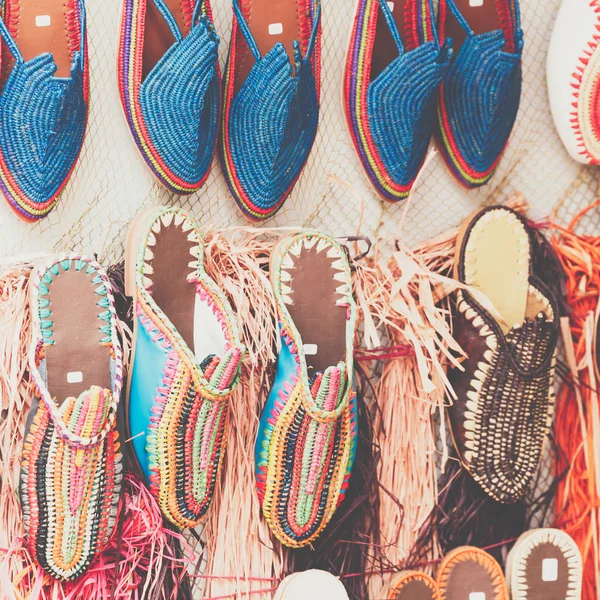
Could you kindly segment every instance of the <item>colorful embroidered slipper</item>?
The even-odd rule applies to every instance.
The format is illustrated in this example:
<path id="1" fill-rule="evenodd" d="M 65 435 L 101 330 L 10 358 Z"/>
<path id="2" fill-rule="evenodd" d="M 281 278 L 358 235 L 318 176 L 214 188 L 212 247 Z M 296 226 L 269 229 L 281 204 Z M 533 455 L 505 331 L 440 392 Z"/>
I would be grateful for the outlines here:
<path id="1" fill-rule="evenodd" d="M 309 597 L 312 600 L 348 600 L 349 596 L 344 586 L 339 579 L 330 573 L 322 570 L 314 569 L 302 572 L 294 573 L 286 577 L 280 584 L 273 599 L 276 600 L 304 600 Z"/>
<path id="2" fill-rule="evenodd" d="M 274 3 L 270 0 L 233 0 L 234 14 L 231 44 L 225 73 L 223 119 L 219 145 L 223 169 L 229 188 L 239 207 L 247 218 L 258 221 L 270 218 L 280 209 L 302 171 L 314 142 L 319 118 L 321 13 L 320 0 L 283 0 Z"/>
<path id="3" fill-rule="evenodd" d="M 344 86 L 344 102 L 347 121 L 353 142 L 362 164 L 371 182 L 382 198 L 391 201 L 401 200 L 407 196 L 424 161 L 434 127 L 439 87 L 447 71 L 451 53 L 449 40 L 441 50 L 433 23 L 433 7 L 430 0 L 402 0 L 394 2 L 379 0 L 359 0 L 346 62 Z"/>
<path id="4" fill-rule="evenodd" d="M 207 179 L 215 150 L 218 128 L 220 105 L 220 77 L 218 65 L 218 51 L 219 39 L 215 32 L 209 0 L 124 0 L 119 50 L 118 71 L 119 87 L 122 105 L 133 137 L 144 159 L 159 182 L 168 189 L 179 194 L 188 194 L 198 190 Z"/>
<path id="5" fill-rule="evenodd" d="M 26 221 L 36 221 L 46 216 L 54 207 L 74 168 L 82 146 L 86 126 L 88 106 L 88 71 L 85 10 L 83 0 L 35 0 L 31 3 L 20 0 L 3 0 L 0 22 L 0 63 L 2 72 L 0 90 L 0 189 L 16 214 Z"/>
<path id="6" fill-rule="evenodd" d="M 430 576 L 424 573 L 413 571 L 409 571 L 401 574 L 393 583 L 389 591 L 388 600 L 440 600 L 437 584 Z"/>
<path id="7" fill-rule="evenodd" d="M 444 0 L 440 5 L 440 43 L 451 37 L 455 56 L 441 88 L 438 112 L 438 145 L 442 155 L 457 180 L 469 189 L 486 184 L 493 175 L 512 131 L 519 107 L 521 91 L 521 57 L 523 45 L 523 33 L 520 27 L 520 16 L 518 0 Z"/>
<path id="8" fill-rule="evenodd" d="M 460 547 L 448 554 L 440 564 L 437 574 L 437 581 L 441 600 L 510 600 L 503 572 L 500 566 L 492 556 L 480 549 L 472 547 Z"/>
<path id="9" fill-rule="evenodd" d="M 600 0 L 563 0 L 554 27 L 549 47 L 547 61 L 547 77 L 550 105 L 556 128 L 565 147 L 573 159 L 584 164 L 600 164 L 600 38 L 598 34 L 600 27 Z"/>
<path id="10" fill-rule="evenodd" d="M 99 265 L 91 259 L 74 255 L 64 255 L 33 274 L 31 282 L 31 303 L 33 340 L 29 358 L 34 394 L 26 425 L 20 487 L 20 493 L 28 549 L 38 564 L 55 579 L 68 582 L 82 575 L 108 541 L 115 523 L 122 476 L 121 454 L 115 422 L 122 384 L 122 355 L 116 329 L 116 315 L 109 279 Z"/>
<path id="11" fill-rule="evenodd" d="M 237 323 L 225 296 L 204 270 L 202 241 L 196 223 L 180 209 L 163 208 L 144 211 L 137 216 L 128 236 L 126 259 L 126 293 L 132 297 L 135 311 L 132 362 L 129 372 L 126 424 L 139 467 L 166 518 L 177 527 L 185 528 L 197 526 L 210 506 L 223 461 L 229 418 L 229 398 L 239 379 L 243 352 Z"/>
<path id="12" fill-rule="evenodd" d="M 273 533 L 283 544 L 293 547 L 306 546 L 318 537 L 345 496 L 356 451 L 356 404 L 353 367 L 353 341 L 356 324 L 356 305 L 353 297 L 350 266 L 343 248 L 329 236 L 318 232 L 306 231 L 282 240 L 273 251 L 270 275 L 276 300 L 281 350 L 278 357 L 276 378 L 262 415 L 255 450 L 257 488 L 264 515 Z"/>
<path id="13" fill-rule="evenodd" d="M 540 257 L 533 254 L 531 233 L 526 221 L 513 211 L 500 205 L 484 209 L 465 223 L 457 241 L 455 278 L 470 289 L 458 291 L 454 325 L 455 338 L 469 357 L 463 362 L 464 370 L 452 369 L 448 376 L 458 398 L 448 410 L 453 438 L 463 465 L 486 492 L 497 501 L 507 503 L 517 502 L 525 494 L 538 468 L 544 442 L 552 423 L 555 397 L 553 385 L 559 327 L 558 302 L 551 290 L 541 281 L 538 272 L 543 266 Z"/>
<path id="14" fill-rule="evenodd" d="M 580 600 L 582 584 L 582 558 L 578 547 L 571 537 L 565 532 L 555 529 L 538 529 L 523 533 L 509 554 L 507 561 L 506 577 L 512 600 Z"/>

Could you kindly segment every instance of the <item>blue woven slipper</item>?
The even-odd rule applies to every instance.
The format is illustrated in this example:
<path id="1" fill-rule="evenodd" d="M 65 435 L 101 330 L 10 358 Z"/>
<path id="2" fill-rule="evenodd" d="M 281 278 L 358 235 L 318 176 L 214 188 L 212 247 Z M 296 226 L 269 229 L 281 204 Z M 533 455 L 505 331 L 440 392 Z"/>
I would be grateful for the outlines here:
<path id="1" fill-rule="evenodd" d="M 38 3 L 28 3 L 21 0 L 3 0 L 0 4 L 3 17 L 0 21 L 0 36 L 2 40 L 3 88 L 0 94 L 0 188 L 14 211 L 24 220 L 35 221 L 47 215 L 55 205 L 74 167 L 82 146 L 86 126 L 88 103 L 88 74 L 85 9 L 83 0 L 48 0 L 41 11 Z"/>
<path id="2" fill-rule="evenodd" d="M 225 176 L 231 192 L 244 214 L 252 220 L 263 220 L 271 217 L 278 211 L 291 191 L 305 164 L 315 139 L 319 114 L 321 11 L 319 0 L 299 0 L 274 6 L 269 0 L 234 0 L 234 15 L 232 37 L 225 75 L 223 120 L 219 147 Z"/>
<path id="3" fill-rule="evenodd" d="M 520 102 L 522 73 L 521 60 L 523 45 L 523 33 L 521 27 L 518 0 L 487 0 L 471 4 L 469 0 L 444 0 L 440 6 L 440 39 L 452 38 L 456 56 L 441 89 L 438 113 L 438 144 L 444 159 L 459 182 L 470 188 L 486 184 L 495 171 L 513 128 Z"/>
<path id="4" fill-rule="evenodd" d="M 140 152 L 154 175 L 164 187 L 176 193 L 187 194 L 199 190 L 209 175 L 217 140 L 220 104 L 220 75 L 217 61 L 219 40 L 214 28 L 209 0 L 124 0 L 119 51 L 118 76 L 121 101 L 132 134 Z"/>

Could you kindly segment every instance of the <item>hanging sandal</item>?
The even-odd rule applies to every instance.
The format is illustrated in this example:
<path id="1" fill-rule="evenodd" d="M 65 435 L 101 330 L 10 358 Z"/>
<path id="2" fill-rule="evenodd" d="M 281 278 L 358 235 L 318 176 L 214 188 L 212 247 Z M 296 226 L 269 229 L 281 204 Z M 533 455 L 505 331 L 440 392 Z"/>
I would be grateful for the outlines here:
<path id="1" fill-rule="evenodd" d="M 438 112 L 438 147 L 452 173 L 459 182 L 468 188 L 484 185 L 490 180 L 506 147 L 516 119 L 521 95 L 521 58 L 523 46 L 523 33 L 520 27 L 520 14 L 518 0 L 440 0 L 440 44 L 450 37 L 454 51 L 454 58 L 441 88 Z"/>
<path id="2" fill-rule="evenodd" d="M 409 571 L 403 573 L 393 582 L 388 595 L 388 600 L 440 600 L 437 584 L 430 576 L 421 572 Z"/>
<path id="3" fill-rule="evenodd" d="M 144 211 L 137 216 L 128 236 L 126 259 L 126 293 L 133 298 L 134 314 L 133 346 L 126 406 L 126 426 L 138 466 L 166 518 L 179 528 L 191 528 L 199 524 L 210 506 L 223 462 L 229 419 L 229 399 L 239 380 L 243 353 L 236 319 L 224 295 L 204 270 L 202 241 L 196 223 L 180 209 L 163 208 Z"/>
<path id="4" fill-rule="evenodd" d="M 96 262 L 81 256 L 65 255 L 32 274 L 31 303 L 33 340 L 30 357 L 30 370 L 34 393 L 26 427 L 21 476 L 20 493 L 28 549 L 39 565 L 56 580 L 69 581 L 81 576 L 106 544 L 114 527 L 122 477 L 121 454 L 115 422 L 122 384 L 122 355 L 116 329 L 116 314 L 108 277 Z"/>
<path id="5" fill-rule="evenodd" d="M 225 73 L 223 119 L 220 140 L 220 152 L 224 174 L 230 190 L 241 210 L 248 219 L 258 221 L 270 218 L 279 210 L 295 184 L 307 160 L 315 139 L 319 115 L 321 12 L 320 0 L 285 0 L 274 3 L 270 0 L 233 0 L 234 16 L 230 50 Z"/>
<path id="6" fill-rule="evenodd" d="M 538 468 L 544 442 L 552 424 L 555 398 L 554 376 L 559 325 L 559 310 L 556 296 L 541 280 L 538 271 L 544 268 L 532 248 L 532 235 L 526 221 L 507 207 L 495 206 L 484 209 L 464 224 L 456 245 L 455 278 L 469 288 L 458 290 L 453 333 L 468 357 L 462 364 L 463 370 L 452 368 L 448 376 L 458 398 L 448 409 L 452 434 L 462 464 L 488 495 L 502 503 L 514 503 L 525 495 Z"/>
<path id="7" fill-rule="evenodd" d="M 555 529 L 537 529 L 523 533 L 507 557 L 506 578 L 512 600 L 581 600 L 583 568 L 581 555 L 576 543 L 566 532 Z"/>
<path id="8" fill-rule="evenodd" d="M 201 188 L 209 175 L 217 140 L 220 104 L 220 77 L 218 65 L 218 51 L 219 39 L 215 32 L 209 0 L 124 0 L 119 50 L 118 73 L 120 96 L 129 127 L 139 150 L 154 175 L 163 186 L 177 194 L 189 194 Z"/>
<path id="9" fill-rule="evenodd" d="M 500 566 L 493 557 L 481 549 L 473 547 L 460 547 L 448 554 L 441 562 L 436 577 L 440 595 L 440 600 L 510 600 L 503 572 Z"/>
<path id="10" fill-rule="evenodd" d="M 2 74 L 0 90 L 0 189 L 16 214 L 26 221 L 36 221 L 46 216 L 54 207 L 75 166 L 83 143 L 88 111 L 88 70 L 85 9 L 83 0 L 38 0 L 31 2 L 20 0 L 2 0 L 3 16 L 0 20 L 0 61 Z"/>
<path id="11" fill-rule="evenodd" d="M 354 390 L 353 347 L 356 322 L 356 305 L 353 297 L 350 267 L 344 249 L 329 236 L 314 231 L 306 231 L 282 240 L 272 253 L 270 275 L 275 296 L 281 349 L 278 357 L 276 378 L 262 414 L 255 450 L 257 489 L 264 516 L 275 536 L 284 544 L 291 547 L 305 547 L 318 537 L 345 496 L 356 450 L 356 395 Z"/>
<path id="12" fill-rule="evenodd" d="M 273 600 L 304 600 L 309 597 L 312 600 L 349 600 L 348 594 L 344 586 L 339 579 L 332 574 L 326 571 L 315 569 L 294 573 L 284 578 L 278 587 Z"/>
<path id="13" fill-rule="evenodd" d="M 347 122 L 354 145 L 366 174 L 381 197 L 390 201 L 397 201 L 407 197 L 424 162 L 436 119 L 436 111 L 439 88 L 448 68 L 451 52 L 449 40 L 440 49 L 433 21 L 433 7 L 430 0 L 397 0 L 393 2 L 375 0 L 371 2 L 358 2 L 346 64 L 344 87 L 344 100 Z"/>

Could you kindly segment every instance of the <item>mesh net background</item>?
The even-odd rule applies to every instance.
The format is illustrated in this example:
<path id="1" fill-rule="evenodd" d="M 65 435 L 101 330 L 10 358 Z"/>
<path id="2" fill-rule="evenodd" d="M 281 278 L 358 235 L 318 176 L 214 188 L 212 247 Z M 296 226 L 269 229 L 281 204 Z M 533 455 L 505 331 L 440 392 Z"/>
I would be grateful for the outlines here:
<path id="1" fill-rule="evenodd" d="M 116 57 L 121 5 L 117 0 L 87 0 L 91 96 L 89 123 L 83 151 L 72 178 L 56 209 L 45 219 L 34 225 L 24 223 L 15 217 L 5 202 L 0 202 L 0 258 L 40 251 L 75 250 L 97 254 L 105 261 L 121 257 L 128 224 L 140 208 L 167 203 L 177 204 L 192 212 L 203 226 L 224 227 L 245 223 L 227 189 L 217 159 L 205 188 L 190 197 L 175 197 L 164 191 L 153 179 L 133 143 L 121 108 L 116 81 Z M 410 244 L 427 239 L 455 225 L 485 202 L 500 201 L 518 191 L 531 203 L 533 217 L 547 216 L 560 202 L 563 222 L 596 198 L 598 191 L 597 170 L 574 163 L 561 145 L 549 112 L 545 76 L 546 51 L 560 0 L 530 0 L 521 6 L 525 34 L 523 95 L 520 113 L 509 147 L 490 185 L 469 193 L 455 182 L 438 154 L 427 167 L 415 193 L 401 232 L 402 241 Z M 309 162 L 292 194 L 278 215 L 265 226 L 305 225 L 321 229 L 340 236 L 360 232 L 371 237 L 396 235 L 404 205 L 383 204 L 371 189 L 352 146 L 342 109 L 341 92 L 344 61 L 355 4 L 353 0 L 323 0 L 323 93 L 320 128 Z M 213 0 L 216 26 L 221 36 L 221 60 L 224 65 L 228 45 L 232 11 L 230 0 Z M 589 228 L 600 225 L 597 213 L 595 223 L 585 220 Z"/>

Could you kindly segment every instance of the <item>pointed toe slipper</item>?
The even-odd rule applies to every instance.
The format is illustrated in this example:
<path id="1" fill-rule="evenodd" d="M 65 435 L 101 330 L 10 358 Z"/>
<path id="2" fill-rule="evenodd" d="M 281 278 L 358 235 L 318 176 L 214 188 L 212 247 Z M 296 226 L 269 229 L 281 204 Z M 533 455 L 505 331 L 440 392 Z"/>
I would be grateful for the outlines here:
<path id="1" fill-rule="evenodd" d="M 556 128 L 565 148 L 574 160 L 583 164 L 600 164 L 600 2 L 596 0 L 563 0 L 556 19 L 549 47 L 547 59 L 547 80 L 550 105 Z"/>
<path id="2" fill-rule="evenodd" d="M 455 56 L 441 88 L 438 110 L 438 145 L 442 155 L 456 179 L 468 189 L 486 184 L 492 176 L 506 147 L 517 116 L 521 96 L 523 32 L 520 28 L 520 16 L 518 0 L 445 0 L 440 7 L 440 38 L 444 40 L 451 37 Z"/>
<path id="3" fill-rule="evenodd" d="M 404 0 L 391 3 L 380 0 L 359 0 L 346 62 L 344 86 L 344 102 L 348 127 L 361 163 L 372 184 L 382 198 L 389 201 L 398 201 L 407 197 L 424 162 L 436 119 L 436 109 L 440 84 L 447 71 L 451 52 L 448 42 L 440 49 L 433 21 L 433 7 L 430 1 Z"/>
<path id="4" fill-rule="evenodd" d="M 32 328 L 34 337 L 30 357 L 30 367 L 34 393 L 27 420 L 21 472 L 20 493 L 27 545 L 36 562 L 52 577 L 61 581 L 69 581 L 81 576 L 104 548 L 114 528 L 122 478 L 121 451 L 115 423 L 122 384 L 122 356 L 116 329 L 117 319 L 108 277 L 98 264 L 88 258 L 65 254 L 34 273 L 31 285 Z"/>
<path id="5" fill-rule="evenodd" d="M 532 249 L 532 234 L 526 221 L 513 211 L 500 205 L 484 209 L 465 223 L 457 241 L 455 278 L 466 287 L 458 292 L 453 334 L 467 355 L 461 369 L 452 368 L 449 377 L 457 398 L 448 409 L 451 430 L 456 448 L 463 465 L 489 496 L 501 503 L 514 503 L 525 495 L 538 469 L 544 443 L 552 423 L 555 399 L 554 376 L 559 325 L 558 299 L 539 277 L 538 270 L 544 267 Z"/>
<path id="6" fill-rule="evenodd" d="M 263 514 L 273 533 L 283 544 L 292 547 L 306 546 L 318 537 L 345 496 L 356 451 L 356 396 L 354 388 L 353 347 L 356 322 L 356 305 L 353 298 L 350 267 L 344 249 L 330 237 L 317 232 L 307 231 L 282 240 L 274 250 L 271 261 L 271 279 L 276 300 L 280 346 L 276 378 L 261 417 L 256 444 L 256 483 Z"/>
<path id="7" fill-rule="evenodd" d="M 479 548 L 471 547 L 460 547 L 449 553 L 440 564 L 436 577 L 441 600 L 510 600 L 503 572 L 500 566 L 492 556 Z"/>
<path id="8" fill-rule="evenodd" d="M 5 0 L 3 4 L 3 16 L 0 20 L 2 79 L 0 95 L 0 189 L 16 214 L 26 221 L 36 221 L 46 216 L 54 207 L 75 166 L 82 147 L 86 125 L 88 108 L 88 66 L 86 44 L 86 24 L 83 0 L 55 0 L 27 2 L 20 0 Z"/>
<path id="9" fill-rule="evenodd" d="M 388 600 L 440 600 L 437 584 L 430 576 L 421 572 L 409 571 L 400 574 L 398 578 L 393 583 L 389 591 Z"/>
<path id="10" fill-rule="evenodd" d="M 219 39 L 214 28 L 209 0 L 124 0 L 119 49 L 118 74 L 121 101 L 129 127 L 139 150 L 153 174 L 164 187 L 178 194 L 188 194 L 200 189 L 208 177 L 216 147 L 220 106 L 220 78 L 218 64 Z"/>
<path id="11" fill-rule="evenodd" d="M 582 559 L 578 546 L 566 532 L 555 529 L 537 529 L 524 533 L 508 555 L 506 577 L 512 600 L 580 600 L 582 589 L 582 578 L 583 574 Z"/>
<path id="12" fill-rule="evenodd" d="M 223 169 L 229 188 L 240 209 L 249 220 L 258 221 L 270 218 L 279 210 L 295 184 L 307 160 L 315 139 L 319 116 L 319 104 L 321 15 L 320 0 L 286 0 L 274 3 L 269 0 L 233 0 L 234 14 L 231 44 L 225 73 L 222 128 L 219 147 Z"/>
<path id="13" fill-rule="evenodd" d="M 195 222 L 179 209 L 163 208 L 139 213 L 128 236 L 126 259 L 126 288 L 134 303 L 134 331 L 125 420 L 134 455 L 143 476 L 166 518 L 181 529 L 198 526 L 210 507 L 223 462 L 229 419 L 229 399 L 239 380 L 244 349 L 240 341 L 237 321 L 224 295 L 204 269 L 202 240 Z"/>

